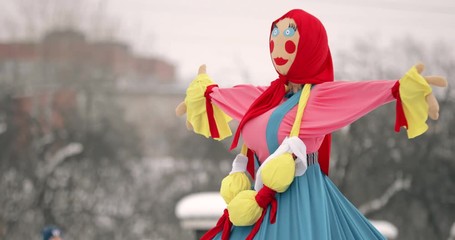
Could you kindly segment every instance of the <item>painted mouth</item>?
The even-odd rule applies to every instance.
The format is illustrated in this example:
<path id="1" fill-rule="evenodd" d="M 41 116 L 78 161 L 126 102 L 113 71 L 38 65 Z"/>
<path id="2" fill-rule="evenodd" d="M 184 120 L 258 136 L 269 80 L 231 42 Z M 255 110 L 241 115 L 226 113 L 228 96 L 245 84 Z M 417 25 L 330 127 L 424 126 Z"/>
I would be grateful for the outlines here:
<path id="1" fill-rule="evenodd" d="M 289 61 L 286 59 L 284 59 L 280 57 L 276 58 L 274 58 L 275 63 L 280 66 L 285 64 Z"/>

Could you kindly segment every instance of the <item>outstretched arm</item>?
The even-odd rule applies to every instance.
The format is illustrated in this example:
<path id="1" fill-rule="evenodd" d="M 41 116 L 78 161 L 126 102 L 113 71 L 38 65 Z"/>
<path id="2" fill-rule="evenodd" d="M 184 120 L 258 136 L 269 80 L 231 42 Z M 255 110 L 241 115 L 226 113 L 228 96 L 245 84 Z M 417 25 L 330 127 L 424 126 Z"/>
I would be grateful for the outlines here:
<path id="1" fill-rule="evenodd" d="M 207 137 L 211 136 L 220 140 L 230 135 L 227 124 L 231 118 L 240 121 L 251 104 L 267 87 L 258 87 L 251 85 L 239 85 L 229 88 L 219 88 L 210 78 L 206 73 L 206 66 L 202 65 L 199 69 L 197 77 L 191 83 L 186 92 L 186 96 L 185 101 L 179 104 L 176 109 L 177 116 L 181 116 L 187 113 L 187 128 Z M 220 137 L 214 137 L 213 132 L 209 131 L 209 124 L 212 131 L 216 121 L 217 128 L 221 128 Z M 212 116 L 214 119 L 210 119 Z"/>
<path id="2" fill-rule="evenodd" d="M 317 85 L 312 91 L 303 116 L 300 133 L 300 137 L 316 137 L 325 135 L 335 131 L 348 125 L 380 106 L 385 104 L 394 100 L 391 90 L 396 81 L 378 80 L 380 81 L 370 81 L 354 82 L 338 81 Z M 295 115 L 292 111 L 290 115 Z"/>
<path id="3" fill-rule="evenodd" d="M 378 107 L 394 100 L 395 98 L 392 93 L 392 88 L 398 84 L 399 90 L 399 96 L 408 126 L 406 126 L 410 138 L 420 135 L 425 131 L 427 116 L 433 119 L 437 119 L 439 114 L 439 108 L 438 103 L 432 92 L 430 85 L 442 87 L 447 86 L 447 80 L 439 76 L 428 76 L 424 77 L 420 75 L 424 68 L 423 64 L 417 64 L 398 81 L 387 81 L 337 82 L 325 83 L 315 86 L 311 93 L 310 98 L 304 113 L 300 133 L 300 137 L 317 137 L 330 133 L 350 124 Z M 287 132 L 290 127 L 295 116 L 295 109 L 286 116 L 284 125 L 281 129 Z"/>

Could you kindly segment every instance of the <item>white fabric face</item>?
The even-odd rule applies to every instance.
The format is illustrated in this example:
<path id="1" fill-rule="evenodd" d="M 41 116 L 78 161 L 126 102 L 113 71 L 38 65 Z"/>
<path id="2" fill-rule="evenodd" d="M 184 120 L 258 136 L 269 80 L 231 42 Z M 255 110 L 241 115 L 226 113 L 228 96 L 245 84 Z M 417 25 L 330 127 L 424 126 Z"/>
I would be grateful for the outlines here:
<path id="1" fill-rule="evenodd" d="M 297 157 L 295 160 L 295 168 L 296 166 L 295 176 L 302 176 L 305 172 L 307 168 L 307 164 L 306 147 L 302 140 L 297 137 L 286 137 L 281 144 L 274 153 L 269 156 L 261 165 L 256 173 L 255 187 L 254 187 L 256 191 L 259 191 L 263 186 L 261 175 L 261 171 L 262 167 L 266 164 L 272 159 L 278 156 L 287 152 L 292 153 Z"/>
<path id="2" fill-rule="evenodd" d="M 230 173 L 229 174 L 235 173 L 238 172 L 246 172 L 247 165 L 248 161 L 248 158 L 242 154 L 238 154 L 234 160 L 232 164 L 232 169 Z"/>

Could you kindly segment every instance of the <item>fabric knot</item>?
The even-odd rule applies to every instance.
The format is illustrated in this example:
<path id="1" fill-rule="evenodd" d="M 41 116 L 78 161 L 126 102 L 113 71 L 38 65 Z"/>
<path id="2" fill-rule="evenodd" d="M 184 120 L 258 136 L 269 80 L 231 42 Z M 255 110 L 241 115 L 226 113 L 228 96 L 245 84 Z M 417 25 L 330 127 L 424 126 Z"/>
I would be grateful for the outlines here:
<path id="1" fill-rule="evenodd" d="M 204 94 L 204 97 L 209 98 L 211 98 L 210 95 L 213 91 L 213 87 L 214 88 L 219 86 L 217 84 L 213 84 L 208 86 L 207 86 L 206 90 Z"/>
<path id="2" fill-rule="evenodd" d="M 280 74 L 278 79 L 277 80 L 281 83 L 285 85 L 288 84 L 289 80 L 287 76 L 283 75 Z"/>
<path id="3" fill-rule="evenodd" d="M 249 235 L 247 236 L 246 240 L 252 240 L 255 236 L 259 230 L 264 218 L 267 211 L 268 204 L 269 205 L 271 205 L 270 216 L 270 223 L 273 224 L 276 222 L 277 204 L 276 198 L 275 197 L 276 191 L 264 185 L 261 189 L 257 194 L 255 198 L 258 204 L 263 210 L 261 215 L 257 222 L 255 224 Z"/>
<path id="4" fill-rule="evenodd" d="M 271 202 L 275 200 L 275 197 L 276 191 L 275 191 L 268 187 L 264 185 L 257 194 L 255 198 L 258 204 L 261 208 L 266 209 Z"/>
<path id="5" fill-rule="evenodd" d="M 206 100 L 206 110 L 209 127 L 212 139 L 213 138 L 219 138 L 220 136 L 216 123 L 216 120 L 215 120 L 213 107 L 211 103 L 211 98 L 210 94 L 213 92 L 213 88 L 218 87 L 218 85 L 216 84 L 211 85 L 207 86 L 204 96 Z"/>
<path id="6" fill-rule="evenodd" d="M 227 209 L 225 209 L 222 216 L 219 219 L 215 227 L 214 227 L 208 231 L 202 236 L 200 240 L 210 240 L 214 238 L 219 232 L 222 232 L 221 240 L 228 240 L 230 235 L 230 231 L 232 226 L 232 224 L 229 219 L 229 213 Z"/>

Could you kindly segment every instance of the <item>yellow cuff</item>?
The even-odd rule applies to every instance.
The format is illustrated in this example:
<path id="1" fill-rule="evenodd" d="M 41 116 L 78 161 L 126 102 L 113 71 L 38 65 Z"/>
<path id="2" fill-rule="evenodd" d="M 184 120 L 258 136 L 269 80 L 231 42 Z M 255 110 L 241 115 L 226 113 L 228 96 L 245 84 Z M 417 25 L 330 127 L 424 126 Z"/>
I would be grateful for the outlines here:
<path id="1" fill-rule="evenodd" d="M 214 83 L 207 74 L 199 74 L 191 83 L 188 88 L 186 94 L 185 103 L 187 107 L 187 119 L 191 124 L 193 128 L 193 131 L 206 137 L 210 137 L 210 130 L 207 116 L 206 107 L 206 99 L 204 95 L 206 90 L 207 86 L 214 84 Z M 231 119 L 230 117 L 220 110 L 217 106 L 212 104 L 213 108 L 214 116 L 220 137 L 215 140 L 221 140 L 228 137 L 232 134 L 228 124 Z"/>
<path id="2" fill-rule="evenodd" d="M 412 67 L 399 81 L 400 85 L 399 91 L 402 102 L 403 108 L 408 125 L 407 134 L 409 138 L 413 138 L 418 136 L 422 134 L 427 131 L 428 127 L 426 123 L 428 116 L 428 105 L 426 101 L 426 96 L 432 92 L 431 88 L 425 79 L 418 73 L 416 68 Z"/>

